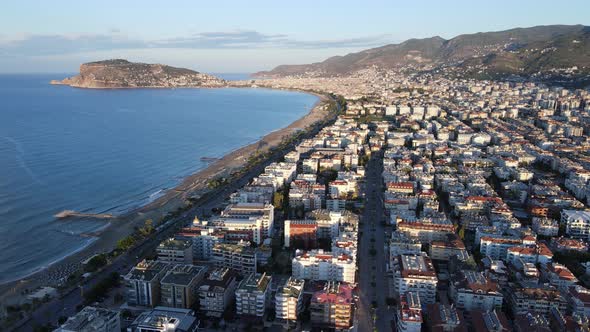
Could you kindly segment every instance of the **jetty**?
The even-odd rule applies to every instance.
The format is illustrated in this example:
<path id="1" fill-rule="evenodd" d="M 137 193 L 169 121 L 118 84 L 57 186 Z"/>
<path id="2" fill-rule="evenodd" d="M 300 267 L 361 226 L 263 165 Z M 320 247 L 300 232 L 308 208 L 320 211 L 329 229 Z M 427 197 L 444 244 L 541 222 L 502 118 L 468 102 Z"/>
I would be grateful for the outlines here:
<path id="1" fill-rule="evenodd" d="M 106 219 L 110 219 L 115 217 L 111 214 L 106 214 L 84 213 L 71 210 L 64 210 L 54 215 L 54 217 L 59 219 L 72 218 L 85 218 Z"/>
<path id="2" fill-rule="evenodd" d="M 220 159 L 221 158 L 211 157 L 202 157 L 199 159 L 203 162 L 214 162 Z"/>

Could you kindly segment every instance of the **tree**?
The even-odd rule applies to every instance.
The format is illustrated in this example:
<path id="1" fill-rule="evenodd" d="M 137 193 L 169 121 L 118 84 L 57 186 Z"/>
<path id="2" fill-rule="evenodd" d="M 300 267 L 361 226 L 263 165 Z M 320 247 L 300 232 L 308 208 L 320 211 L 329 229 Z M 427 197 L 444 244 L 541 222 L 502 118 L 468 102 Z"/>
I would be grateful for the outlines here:
<path id="1" fill-rule="evenodd" d="M 131 235 L 128 236 L 122 239 L 117 242 L 117 249 L 122 250 L 127 250 L 132 247 L 135 243 L 135 238 Z"/>
<path id="2" fill-rule="evenodd" d="M 284 203 L 284 195 L 282 192 L 278 191 L 274 193 L 273 200 L 273 204 L 276 209 L 281 209 Z"/>
<path id="3" fill-rule="evenodd" d="M 97 282 L 97 284 L 89 290 L 84 293 L 84 297 L 86 301 L 86 303 L 90 303 L 96 301 L 98 297 L 105 295 L 111 288 L 118 286 L 120 280 L 120 276 L 118 272 L 113 272 L 107 277 Z"/>
<path id="4" fill-rule="evenodd" d="M 465 238 L 465 229 L 463 225 L 459 230 L 458 233 L 459 238 L 462 240 L 466 239 Z"/>
<path id="5" fill-rule="evenodd" d="M 147 219 L 144 224 L 144 226 L 139 229 L 140 234 L 144 237 L 146 237 L 151 234 L 154 230 L 153 221 L 152 219 Z"/>
<path id="6" fill-rule="evenodd" d="M 98 254 L 91 258 L 88 262 L 84 267 L 85 272 L 94 272 L 107 264 L 107 259 L 105 254 Z"/>
<path id="7" fill-rule="evenodd" d="M 475 260 L 471 255 L 465 262 L 464 262 L 466 266 L 473 270 L 476 270 L 477 268 L 477 264 Z"/>

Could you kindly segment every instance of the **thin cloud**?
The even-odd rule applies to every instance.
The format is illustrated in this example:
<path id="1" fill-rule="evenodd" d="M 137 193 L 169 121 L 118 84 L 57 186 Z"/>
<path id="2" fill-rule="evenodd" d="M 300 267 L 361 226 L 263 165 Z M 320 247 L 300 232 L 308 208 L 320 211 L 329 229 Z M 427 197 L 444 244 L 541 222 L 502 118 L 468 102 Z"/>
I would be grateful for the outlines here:
<path id="1" fill-rule="evenodd" d="M 0 56 L 36 56 L 59 55 L 109 50 L 130 49 L 158 49 L 165 48 L 172 49 L 176 48 L 189 49 L 239 49 L 262 48 L 290 48 L 311 49 L 334 48 L 369 47 L 385 44 L 390 40 L 391 35 L 383 35 L 354 38 L 326 40 L 298 40 L 283 34 L 266 34 L 255 31 L 246 30 L 225 32 L 204 32 L 185 37 L 173 38 L 152 41 L 128 38 L 118 30 L 114 29 L 107 34 L 81 35 L 70 36 L 66 35 L 30 35 L 12 39 L 0 39 Z"/>

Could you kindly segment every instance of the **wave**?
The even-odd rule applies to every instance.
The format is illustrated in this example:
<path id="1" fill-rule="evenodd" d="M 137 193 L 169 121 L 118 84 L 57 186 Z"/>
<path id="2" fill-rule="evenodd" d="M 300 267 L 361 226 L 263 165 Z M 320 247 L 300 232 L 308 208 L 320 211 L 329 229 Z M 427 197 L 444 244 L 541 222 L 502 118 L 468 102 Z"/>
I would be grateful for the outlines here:
<path id="1" fill-rule="evenodd" d="M 39 179 L 35 173 L 33 172 L 27 164 L 24 158 L 25 152 L 22 147 L 21 143 L 11 137 L 2 136 L 3 139 L 13 144 L 15 148 L 16 156 L 17 161 L 19 165 L 29 176 L 34 182 L 45 186 L 45 183 Z"/>
<path id="2" fill-rule="evenodd" d="M 151 203 L 158 199 L 159 198 L 165 195 L 165 192 L 166 188 L 164 188 L 159 190 L 158 190 L 149 195 L 148 200 L 149 203 Z"/>

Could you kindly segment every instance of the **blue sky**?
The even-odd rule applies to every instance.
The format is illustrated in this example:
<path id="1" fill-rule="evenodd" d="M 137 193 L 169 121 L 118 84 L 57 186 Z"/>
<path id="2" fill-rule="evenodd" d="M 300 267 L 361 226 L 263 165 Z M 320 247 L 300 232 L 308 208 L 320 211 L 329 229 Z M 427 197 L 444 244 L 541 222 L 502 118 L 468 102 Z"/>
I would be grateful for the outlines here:
<path id="1" fill-rule="evenodd" d="M 571 0 L 559 2 L 546 0 L 446 1 L 324 1 L 320 0 L 276 1 L 139 1 L 135 0 L 69 1 L 62 0 L 44 1 L 19 0 L 3 3 L 0 15 L 0 72 L 75 72 L 81 62 L 112 58 L 126 58 L 133 61 L 156 62 L 191 68 L 206 72 L 252 72 L 271 68 L 280 64 L 308 63 L 322 60 L 333 55 L 338 55 L 413 38 L 431 37 L 437 35 L 448 39 L 460 34 L 551 24 L 590 24 L 590 0 Z"/>

